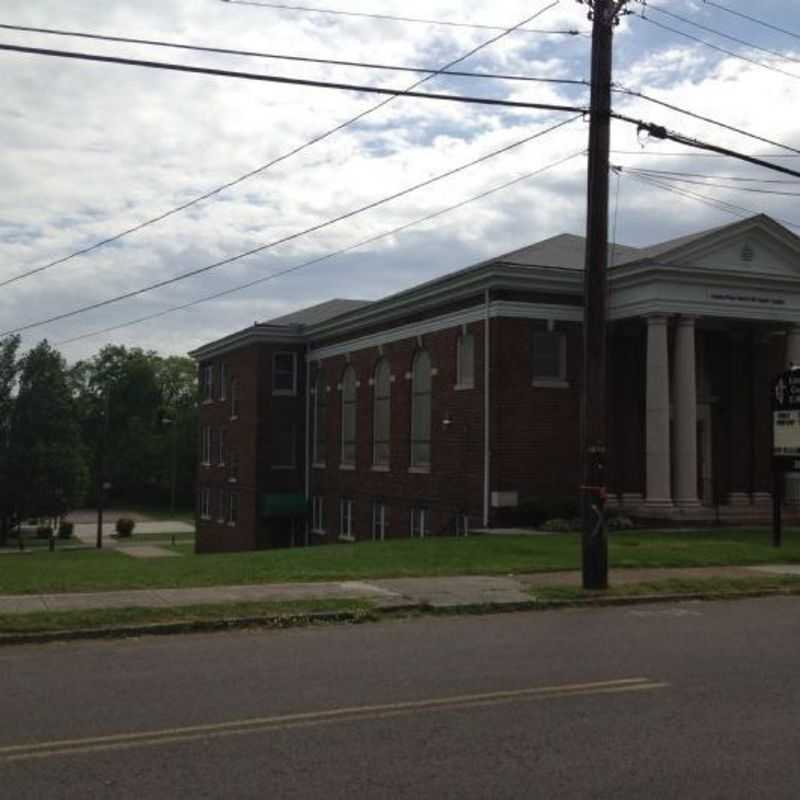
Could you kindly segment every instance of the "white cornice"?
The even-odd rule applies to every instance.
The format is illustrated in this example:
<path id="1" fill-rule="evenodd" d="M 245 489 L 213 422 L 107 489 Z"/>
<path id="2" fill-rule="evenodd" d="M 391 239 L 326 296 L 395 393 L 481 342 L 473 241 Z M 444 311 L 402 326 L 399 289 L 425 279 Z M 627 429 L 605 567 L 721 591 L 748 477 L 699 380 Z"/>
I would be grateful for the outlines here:
<path id="1" fill-rule="evenodd" d="M 448 314 L 380 331 L 370 335 L 359 337 L 328 346 L 323 346 L 310 351 L 307 356 L 309 360 L 321 360 L 408 339 L 415 339 L 420 336 L 452 328 L 459 328 L 463 325 L 486 319 L 486 305 L 480 304 Z M 563 321 L 581 321 L 583 316 L 582 308 L 578 306 L 502 301 L 494 301 L 489 304 L 489 318 L 518 318 Z"/>
<path id="2" fill-rule="evenodd" d="M 296 344 L 304 344 L 305 336 L 295 327 L 290 328 L 280 326 L 258 325 L 242 330 L 223 338 L 207 344 L 189 352 L 189 356 L 199 361 L 216 357 L 252 344 L 261 343 Z"/>

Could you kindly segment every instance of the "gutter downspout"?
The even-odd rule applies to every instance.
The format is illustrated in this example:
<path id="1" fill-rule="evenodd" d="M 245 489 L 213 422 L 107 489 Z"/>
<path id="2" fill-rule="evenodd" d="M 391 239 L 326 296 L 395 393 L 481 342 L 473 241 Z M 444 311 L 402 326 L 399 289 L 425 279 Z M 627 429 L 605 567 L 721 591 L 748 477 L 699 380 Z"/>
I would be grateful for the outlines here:
<path id="1" fill-rule="evenodd" d="M 311 473 L 310 462 L 310 435 L 311 431 L 310 414 L 310 390 L 311 364 L 307 351 L 305 355 L 306 361 L 305 406 L 305 498 L 307 505 L 310 501 L 310 477 Z M 309 545 L 309 531 L 310 525 L 308 515 L 306 514 L 304 538 L 305 547 Z"/>
<path id="2" fill-rule="evenodd" d="M 487 288 L 485 292 L 484 337 L 484 487 L 483 510 L 483 527 L 487 528 L 489 524 L 490 486 L 490 373 L 490 292 Z"/>

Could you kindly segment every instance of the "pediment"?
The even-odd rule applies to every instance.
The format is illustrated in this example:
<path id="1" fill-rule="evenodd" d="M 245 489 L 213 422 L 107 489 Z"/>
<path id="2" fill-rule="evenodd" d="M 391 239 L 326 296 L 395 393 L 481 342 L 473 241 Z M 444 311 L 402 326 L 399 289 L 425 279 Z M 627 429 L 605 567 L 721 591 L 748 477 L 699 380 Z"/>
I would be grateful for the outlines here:
<path id="1" fill-rule="evenodd" d="M 735 225 L 699 238 L 661 254 L 656 260 L 659 264 L 696 269 L 700 271 L 735 273 L 746 275 L 782 278 L 800 278 L 800 239 L 783 227 L 766 218 L 756 218 L 747 224 Z"/>

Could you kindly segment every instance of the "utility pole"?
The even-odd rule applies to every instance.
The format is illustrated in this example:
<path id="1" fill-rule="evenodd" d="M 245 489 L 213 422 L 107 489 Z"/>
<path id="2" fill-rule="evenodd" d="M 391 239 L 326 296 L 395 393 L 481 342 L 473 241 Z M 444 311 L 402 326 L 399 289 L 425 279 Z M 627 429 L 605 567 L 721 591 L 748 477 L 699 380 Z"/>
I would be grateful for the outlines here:
<path id="1" fill-rule="evenodd" d="M 106 485 L 106 458 L 110 405 L 109 388 L 106 386 L 104 400 L 104 410 L 101 437 L 99 446 L 96 481 L 97 517 L 96 548 L 102 550 L 103 542 L 103 516 Z"/>
<path id="2" fill-rule="evenodd" d="M 613 29 L 627 0 L 585 0 L 593 26 L 592 40 L 591 91 L 588 172 L 587 223 L 584 283 L 584 317 L 583 378 L 581 412 L 582 485 L 581 489 L 583 522 L 582 553 L 582 586 L 587 589 L 605 589 L 608 585 L 607 531 L 605 518 L 607 437 L 606 390 L 608 227 L 609 164 Z"/>

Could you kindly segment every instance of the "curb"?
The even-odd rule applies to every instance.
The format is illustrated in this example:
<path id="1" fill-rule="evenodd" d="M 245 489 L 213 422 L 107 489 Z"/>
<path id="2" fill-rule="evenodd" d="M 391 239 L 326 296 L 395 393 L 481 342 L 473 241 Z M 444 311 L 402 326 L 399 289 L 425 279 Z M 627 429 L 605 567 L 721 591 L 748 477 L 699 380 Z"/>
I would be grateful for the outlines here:
<path id="1" fill-rule="evenodd" d="M 438 616 L 474 615 L 553 610 L 572 608 L 593 608 L 646 605 L 655 603 L 749 599 L 774 596 L 800 596 L 800 588 L 778 587 L 774 589 L 745 590 L 736 592 L 696 592 L 578 598 L 565 600 L 533 598 L 529 601 L 472 603 L 449 606 L 438 606 L 423 602 L 375 608 L 363 611 L 341 611 L 280 614 L 268 616 L 241 617 L 127 626 L 115 626 L 57 631 L 0 634 L 0 647 L 25 644 L 39 644 L 74 641 L 131 638 L 192 633 L 214 633 L 252 628 L 279 629 L 341 623 L 357 624 L 411 616 L 416 613 Z"/>

